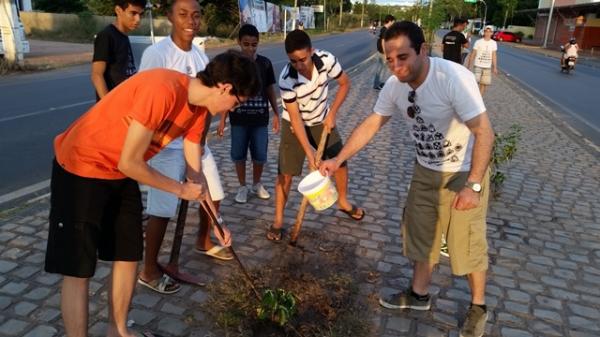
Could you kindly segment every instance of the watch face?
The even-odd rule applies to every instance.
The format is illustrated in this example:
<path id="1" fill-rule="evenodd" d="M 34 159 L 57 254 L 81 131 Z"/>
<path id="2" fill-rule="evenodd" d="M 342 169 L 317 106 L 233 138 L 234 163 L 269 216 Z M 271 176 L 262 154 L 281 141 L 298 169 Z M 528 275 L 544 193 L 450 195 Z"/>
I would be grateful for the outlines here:
<path id="1" fill-rule="evenodd" d="M 482 188 L 483 187 L 479 184 L 476 183 L 472 185 L 472 189 L 476 192 L 481 192 Z"/>

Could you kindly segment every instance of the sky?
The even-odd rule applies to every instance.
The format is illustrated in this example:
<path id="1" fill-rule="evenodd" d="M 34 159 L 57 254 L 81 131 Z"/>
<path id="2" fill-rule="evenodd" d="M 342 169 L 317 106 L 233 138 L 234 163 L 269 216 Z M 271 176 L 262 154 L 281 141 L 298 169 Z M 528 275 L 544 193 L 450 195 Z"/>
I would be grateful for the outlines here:
<path id="1" fill-rule="evenodd" d="M 415 0 L 376 0 L 376 3 L 380 5 L 412 5 L 417 1 Z"/>

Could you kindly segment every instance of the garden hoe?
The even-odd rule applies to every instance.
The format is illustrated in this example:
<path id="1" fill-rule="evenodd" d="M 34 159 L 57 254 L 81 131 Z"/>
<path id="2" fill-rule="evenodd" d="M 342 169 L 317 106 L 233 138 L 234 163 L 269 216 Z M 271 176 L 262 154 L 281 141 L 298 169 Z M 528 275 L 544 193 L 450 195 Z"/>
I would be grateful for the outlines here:
<path id="1" fill-rule="evenodd" d="M 305 213 L 309 203 L 307 198 L 303 197 L 300 207 L 298 211 L 295 223 L 292 231 L 290 236 L 290 240 L 289 244 L 293 246 L 297 246 L 297 239 L 302 226 Z M 315 165 L 318 166 L 321 160 L 327 140 L 329 131 L 324 125 L 315 157 Z M 312 172 L 313 171 L 311 166 L 309 162 L 309 166 Z M 318 167 L 314 168 L 318 170 Z"/>
<path id="2" fill-rule="evenodd" d="M 167 265 L 159 265 L 163 271 L 172 278 L 178 281 L 205 287 L 206 283 L 202 279 L 196 276 L 180 271 L 178 263 L 186 219 L 189 201 L 185 200 L 181 200 L 173 241 L 170 257 Z"/>
<path id="3" fill-rule="evenodd" d="M 204 200 L 199 204 L 204 208 L 211 219 L 214 226 L 216 226 L 220 233 L 221 237 L 224 237 L 224 232 L 222 228 L 223 220 L 219 215 L 217 215 L 216 211 L 208 201 Z M 255 287 L 252 279 L 236 253 L 235 252 L 232 245 L 229 248 L 232 254 L 237 262 L 239 266 L 246 278 L 257 299 L 260 301 L 261 297 Z"/>

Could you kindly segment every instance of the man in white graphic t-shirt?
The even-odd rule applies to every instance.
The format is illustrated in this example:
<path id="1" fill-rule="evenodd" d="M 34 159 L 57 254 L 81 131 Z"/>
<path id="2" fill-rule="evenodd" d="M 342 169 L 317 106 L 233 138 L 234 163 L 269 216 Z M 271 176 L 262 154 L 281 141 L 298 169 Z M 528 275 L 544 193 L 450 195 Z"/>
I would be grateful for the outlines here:
<path id="1" fill-rule="evenodd" d="M 488 268 L 486 230 L 486 215 L 489 190 L 489 165 L 494 135 L 483 100 L 471 73 L 460 64 L 439 58 L 427 57 L 428 50 L 422 30 L 415 23 L 404 21 L 393 24 L 385 34 L 384 45 L 388 65 L 393 74 L 383 87 L 371 115 L 355 128 L 347 142 L 337 156 L 322 163 L 319 169 L 322 174 L 332 174 L 347 160 L 363 148 L 392 116 L 401 117 L 407 122 L 417 158 L 402 218 L 402 244 L 404 253 L 413 263 L 413 278 L 408 289 L 379 298 L 380 306 L 391 309 L 429 310 L 432 305 L 429 290 L 433 269 L 439 261 L 441 236 L 445 233 L 450 255 L 451 272 L 455 275 L 466 275 L 471 292 L 471 303 L 459 335 L 463 337 L 482 337 L 488 314 L 485 299 L 486 272 Z"/>
<path id="2" fill-rule="evenodd" d="M 487 87 L 491 82 L 492 72 L 497 76 L 497 45 L 496 41 L 492 40 L 491 37 L 493 33 L 493 30 L 491 26 L 486 26 L 484 32 L 484 37 L 476 41 L 475 43 L 467 65 L 467 68 L 471 69 L 471 65 L 473 65 L 473 71 L 477 80 L 481 94 L 483 95 Z"/>

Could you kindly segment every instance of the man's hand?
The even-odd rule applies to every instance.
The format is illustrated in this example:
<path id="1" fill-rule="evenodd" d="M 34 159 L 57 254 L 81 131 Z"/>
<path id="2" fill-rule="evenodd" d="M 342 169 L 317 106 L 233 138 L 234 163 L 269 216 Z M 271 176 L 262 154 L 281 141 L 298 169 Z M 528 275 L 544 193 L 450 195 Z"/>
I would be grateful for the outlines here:
<path id="1" fill-rule="evenodd" d="M 494 67 L 493 70 L 494 75 L 498 75 L 498 71 L 496 67 Z"/>
<path id="2" fill-rule="evenodd" d="M 480 201 L 480 193 L 474 192 L 470 187 L 464 187 L 455 197 L 455 198 L 451 207 L 457 210 L 469 210 L 474 208 L 478 206 Z"/>
<path id="3" fill-rule="evenodd" d="M 223 137 L 224 133 L 225 125 L 225 118 L 223 117 L 221 117 L 217 130 L 217 136 L 219 137 Z"/>
<path id="4" fill-rule="evenodd" d="M 322 176 L 330 176 L 334 174 L 334 173 L 340 166 L 340 165 L 335 157 L 331 159 L 327 160 L 320 163 L 319 170 Z"/>
<path id="5" fill-rule="evenodd" d="M 181 183 L 181 191 L 179 194 L 179 198 L 190 201 L 199 201 L 204 199 L 207 189 L 204 181 L 194 182 L 189 181 L 187 182 Z"/>
<path id="6" fill-rule="evenodd" d="M 316 159 L 316 154 L 314 150 L 311 150 L 310 152 L 306 154 L 307 159 L 310 170 L 312 171 L 317 169 L 316 163 L 317 157 Z"/>
<path id="7" fill-rule="evenodd" d="M 331 130 L 333 130 L 334 129 L 336 125 L 335 114 L 333 114 L 330 112 L 326 117 L 323 122 L 324 127 L 327 129 L 327 133 L 329 134 Z"/>
<path id="8" fill-rule="evenodd" d="M 278 117 L 277 115 L 273 117 L 272 124 L 272 132 L 276 134 L 278 134 L 280 130 L 280 124 L 279 115 Z"/>
<path id="9" fill-rule="evenodd" d="M 221 246 L 227 247 L 231 246 L 232 240 L 231 233 L 230 231 L 224 223 L 222 223 L 221 226 L 224 235 L 222 236 L 220 231 L 217 226 L 213 226 L 213 231 Z"/>

